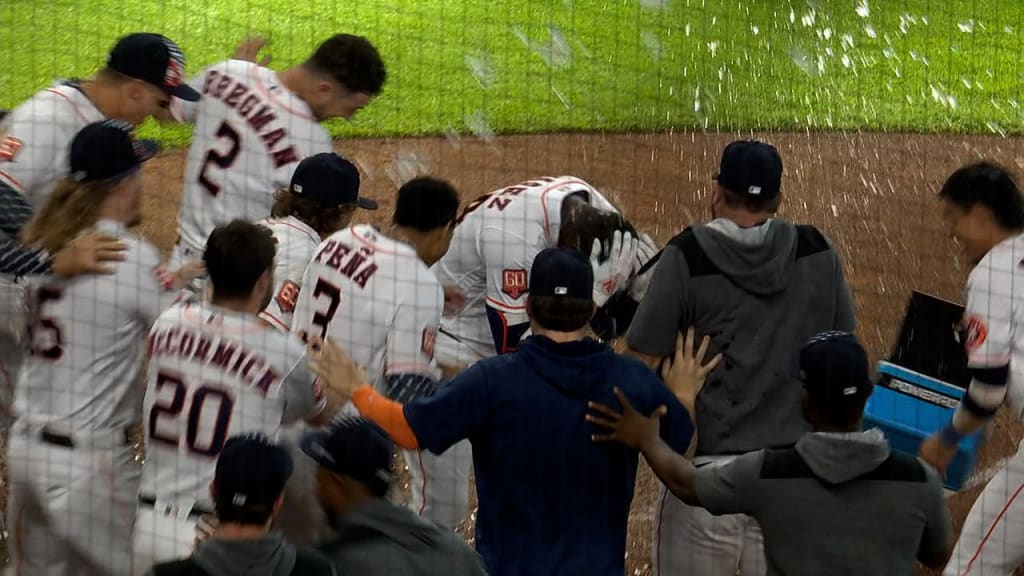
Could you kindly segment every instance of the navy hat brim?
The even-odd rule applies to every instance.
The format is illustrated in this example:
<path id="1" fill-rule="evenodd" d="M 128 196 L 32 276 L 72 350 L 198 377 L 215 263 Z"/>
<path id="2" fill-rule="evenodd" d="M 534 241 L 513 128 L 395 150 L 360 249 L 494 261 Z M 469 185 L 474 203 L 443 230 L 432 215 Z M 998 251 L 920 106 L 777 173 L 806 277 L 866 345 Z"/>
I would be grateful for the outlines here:
<path id="1" fill-rule="evenodd" d="M 326 446 L 326 440 L 330 437 L 330 432 L 321 430 L 309 432 L 302 437 L 300 441 L 300 448 L 302 452 L 319 464 L 329 469 L 334 470 L 335 464 L 326 457 L 328 453 Z"/>
<path id="2" fill-rule="evenodd" d="M 193 102 L 200 100 L 201 94 L 186 83 L 183 83 L 166 91 L 169 93 L 169 94 L 184 101 Z"/>
<path id="3" fill-rule="evenodd" d="M 380 207 L 377 201 L 372 199 L 363 197 L 359 197 L 356 203 L 358 207 L 367 210 L 376 210 Z"/>

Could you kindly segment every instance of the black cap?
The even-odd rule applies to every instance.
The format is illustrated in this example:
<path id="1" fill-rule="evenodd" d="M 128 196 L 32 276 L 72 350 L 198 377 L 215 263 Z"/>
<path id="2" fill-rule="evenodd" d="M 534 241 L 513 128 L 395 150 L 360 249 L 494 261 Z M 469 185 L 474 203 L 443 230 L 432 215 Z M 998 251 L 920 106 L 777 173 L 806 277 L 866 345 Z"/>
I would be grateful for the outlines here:
<path id="1" fill-rule="evenodd" d="M 589 259 L 580 252 L 571 248 L 547 248 L 536 255 L 531 268 L 528 288 L 531 295 L 540 296 L 562 296 L 589 300 L 593 298 L 593 271 Z"/>
<path id="2" fill-rule="evenodd" d="M 872 389 L 872 385 L 867 354 L 854 335 L 844 332 L 831 331 L 818 334 L 805 343 L 800 352 L 800 376 L 809 392 L 842 402 L 848 398 L 860 401 L 868 395 Z"/>
<path id="3" fill-rule="evenodd" d="M 342 416 L 333 420 L 328 430 L 311 432 L 302 439 L 301 447 L 304 452 L 319 464 L 334 473 L 355 479 L 367 485 L 374 492 L 385 493 L 391 481 L 391 465 L 393 444 L 386 432 L 373 422 L 358 416 Z"/>
<path id="4" fill-rule="evenodd" d="M 120 39 L 109 53 L 107 67 L 129 77 L 145 81 L 162 89 L 168 94 L 187 101 L 198 101 L 201 95 L 186 83 L 184 78 L 185 64 L 183 53 L 175 43 L 162 35 L 150 33 L 134 33 Z"/>
<path id="5" fill-rule="evenodd" d="M 214 484 L 215 495 L 219 505 L 240 508 L 255 508 L 272 506 L 281 495 L 287 482 L 293 471 L 293 463 L 290 455 L 284 448 L 274 443 L 267 437 L 261 434 L 233 436 L 224 445 L 220 453 L 216 464 Z"/>
<path id="6" fill-rule="evenodd" d="M 379 206 L 375 200 L 359 196 L 360 178 L 358 170 L 351 162 L 335 153 L 319 153 L 303 159 L 296 168 L 291 179 L 290 188 L 291 192 L 299 196 L 310 198 L 324 205 L 333 206 L 354 203 L 363 209 L 376 210 Z"/>
<path id="7" fill-rule="evenodd" d="M 109 119 L 87 125 L 76 134 L 71 143 L 69 165 L 71 178 L 79 182 L 83 182 L 113 179 L 125 176 L 135 171 L 155 154 L 158 148 L 155 142 L 148 140 L 134 140 L 133 135 L 133 125 L 119 120 Z"/>
<path id="8" fill-rule="evenodd" d="M 781 159 L 775 147 L 759 141 L 745 140 L 730 143 L 722 153 L 719 172 L 714 178 L 723 186 L 734 193 L 755 196 L 769 199 L 777 197 L 780 193 L 783 168 Z"/>

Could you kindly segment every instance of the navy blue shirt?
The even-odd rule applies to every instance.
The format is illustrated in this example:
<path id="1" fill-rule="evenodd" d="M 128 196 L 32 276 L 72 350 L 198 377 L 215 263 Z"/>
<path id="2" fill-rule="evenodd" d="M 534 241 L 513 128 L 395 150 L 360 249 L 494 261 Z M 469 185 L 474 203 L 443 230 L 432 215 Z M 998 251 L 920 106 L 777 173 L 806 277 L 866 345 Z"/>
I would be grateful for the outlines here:
<path id="1" fill-rule="evenodd" d="M 662 422 L 661 437 L 676 451 L 685 452 L 694 431 L 689 415 L 663 382 L 640 361 L 615 354 L 608 346 L 590 339 L 562 344 L 536 335 L 523 341 L 516 352 L 480 361 L 442 386 L 432 395 L 404 405 L 404 414 L 421 447 L 438 454 L 466 437 L 472 443 L 478 501 L 475 543 L 490 576 L 523 575 L 623 575 L 628 515 L 635 485 L 638 453 L 617 443 L 594 443 L 590 434 L 601 430 L 585 421 L 588 400 L 618 407 L 612 388 L 617 385 L 640 412 L 647 414 L 664 404 L 669 410 Z"/>

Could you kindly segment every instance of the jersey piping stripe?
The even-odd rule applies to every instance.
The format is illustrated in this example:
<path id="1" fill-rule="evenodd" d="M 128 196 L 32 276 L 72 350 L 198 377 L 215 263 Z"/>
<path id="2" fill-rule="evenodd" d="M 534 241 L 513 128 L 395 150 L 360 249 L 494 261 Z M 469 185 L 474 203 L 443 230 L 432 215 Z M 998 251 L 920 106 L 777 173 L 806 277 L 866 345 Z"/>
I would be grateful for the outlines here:
<path id="1" fill-rule="evenodd" d="M 4 180 L 19 192 L 23 194 L 25 193 L 25 189 L 23 185 L 17 180 L 12 176 L 1 170 L 0 171 L 0 177 Z"/>
<path id="2" fill-rule="evenodd" d="M 283 219 L 269 219 L 265 222 L 273 224 L 279 224 L 299 231 L 306 235 L 312 242 L 318 245 L 322 242 L 317 234 L 310 228 L 305 228 Z"/>
<path id="3" fill-rule="evenodd" d="M 979 543 L 977 548 L 968 563 L 965 569 L 960 576 L 965 576 L 970 573 L 974 563 L 980 555 L 984 546 L 991 536 L 995 529 L 1024 487 L 1024 482 L 1013 492 L 1013 494 L 1004 505 L 995 519 Z"/>
<path id="4" fill-rule="evenodd" d="M 1010 364 L 1011 355 L 1007 354 L 994 354 L 990 355 L 980 354 L 970 354 L 968 361 L 968 367 L 973 368 L 996 368 L 1005 366 Z"/>
<path id="5" fill-rule="evenodd" d="M 268 327 L 267 327 L 254 322 L 235 327 L 231 327 L 220 324 L 215 327 L 217 332 L 235 334 L 240 334 L 257 331 L 266 330 Z M 182 319 L 199 326 L 204 331 L 210 330 L 211 328 L 201 315 L 202 311 L 193 310 L 191 304 L 186 304 L 181 314 Z M 205 312 L 223 315 L 218 312 L 209 310 Z"/>
<path id="6" fill-rule="evenodd" d="M 270 91 L 259 76 L 258 71 L 260 67 L 257 65 L 253 65 L 250 70 L 249 75 L 256 89 L 265 96 L 268 100 L 281 109 L 291 114 L 313 121 L 316 120 L 308 113 L 294 109 L 286 105 L 276 98 Z"/>
<path id="7" fill-rule="evenodd" d="M 382 248 L 376 244 L 359 235 L 354 225 L 349 227 L 349 230 L 352 236 L 358 241 L 369 248 L 373 249 L 375 252 L 379 252 L 383 254 L 388 254 L 400 256 L 414 256 L 415 254 L 411 254 L 401 250 L 393 250 Z"/>
<path id="8" fill-rule="evenodd" d="M 286 332 L 290 330 L 288 326 L 281 320 L 274 315 L 268 310 L 264 310 L 260 312 L 259 317 L 275 325 Z"/>
<path id="9" fill-rule="evenodd" d="M 88 123 L 90 122 L 89 118 L 84 114 L 79 106 L 72 100 L 64 94 L 54 89 L 50 88 L 45 91 L 59 96 L 68 102 L 74 109 L 76 113 L 83 122 Z"/>
<path id="10" fill-rule="evenodd" d="M 502 309 L 510 311 L 518 311 L 527 309 L 525 305 L 511 305 L 505 304 L 489 296 L 485 298 L 487 303 L 492 304 L 496 308 Z"/>

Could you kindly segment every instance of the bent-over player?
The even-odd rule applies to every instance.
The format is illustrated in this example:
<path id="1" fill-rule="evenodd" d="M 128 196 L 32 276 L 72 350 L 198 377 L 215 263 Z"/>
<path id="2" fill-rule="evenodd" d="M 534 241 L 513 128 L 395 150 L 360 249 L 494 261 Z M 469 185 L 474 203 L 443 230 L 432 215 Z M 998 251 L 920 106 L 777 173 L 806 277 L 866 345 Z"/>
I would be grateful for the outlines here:
<path id="1" fill-rule="evenodd" d="M 120 239 L 127 247 L 123 261 L 114 265 L 113 273 L 67 279 L 38 277 L 29 282 L 28 357 L 19 378 L 15 399 L 16 420 L 12 428 L 7 456 L 11 483 L 7 525 L 15 527 L 11 562 L 27 574 L 128 574 L 130 563 L 129 549 L 139 475 L 127 429 L 138 420 L 143 399 L 138 383 L 143 339 L 156 317 L 171 304 L 177 291 L 189 278 L 185 272 L 167 274 L 154 247 L 126 230 L 140 222 L 141 182 L 139 167 L 156 149 L 150 142 L 132 141 L 130 124 L 111 120 L 87 125 L 72 141 L 69 161 L 74 178 L 63 179 L 26 231 L 27 241 L 55 251 L 90 227 Z"/>
<path id="2" fill-rule="evenodd" d="M 239 434 L 262 432 L 275 439 L 282 425 L 301 419 L 317 424 L 330 419 L 339 403 L 316 383 L 307 368 L 304 345 L 296 337 L 260 323 L 257 316 L 271 296 L 274 243 L 267 228 L 237 220 L 213 230 L 203 256 L 212 287 L 210 303 L 185 302 L 171 307 L 158 318 L 148 338 L 149 371 L 143 412 L 147 451 L 143 468 L 133 546 L 133 573 L 142 574 L 155 563 L 187 556 L 192 548 L 197 517 L 213 510 L 207 487 L 213 478 L 216 459 L 228 437 Z"/>
<path id="3" fill-rule="evenodd" d="M 987 162 L 981 162 L 960 168 L 946 180 L 939 194 L 944 206 L 944 217 L 952 236 L 963 246 L 965 255 L 974 266 L 967 280 L 965 318 L 967 358 L 972 379 L 967 392 L 949 424 L 921 445 L 920 456 L 943 472 L 954 456 L 959 440 L 989 422 L 1004 402 L 1018 421 L 1024 414 L 1024 234 L 1024 197 L 1011 175 L 1003 167 Z M 1010 574 L 1024 562 L 1024 504 L 1018 497 L 1024 482 L 1024 449 L 1020 449 L 988 483 L 967 516 L 959 540 L 944 573 L 950 575 Z"/>
<path id="4" fill-rule="evenodd" d="M 337 232 L 324 241 L 307 269 L 294 318 L 293 330 L 307 337 L 329 338 L 343 347 L 353 360 L 366 371 L 368 381 L 388 398 L 402 402 L 433 392 L 442 374 L 434 358 L 434 345 L 443 310 L 443 289 L 429 267 L 448 250 L 459 202 L 458 193 L 446 182 L 427 176 L 408 181 L 398 191 L 391 227 L 383 233 L 368 225 L 353 226 Z M 405 454 L 411 478 L 411 509 L 450 528 L 462 520 L 468 496 L 468 464 L 457 468 L 431 454 L 409 451 Z M 465 472 L 457 477 L 451 477 L 456 469 Z"/>
<path id="5" fill-rule="evenodd" d="M 175 100 L 174 114 L 180 120 L 194 123 L 193 138 L 186 161 L 182 202 L 178 219 L 179 239 L 174 258 L 185 260 L 201 251 L 207 237 L 214 227 L 237 218 L 252 222 L 267 218 L 271 212 L 274 191 L 287 187 L 298 162 L 308 155 L 332 151 L 331 138 L 321 122 L 334 118 L 350 118 L 381 91 L 386 75 L 385 67 L 375 47 L 363 37 L 338 33 L 323 42 L 304 63 L 277 73 L 252 61 L 233 59 L 211 66 L 190 83 L 205 96 L 197 105 Z"/>
<path id="6" fill-rule="evenodd" d="M 604 197 L 587 182 L 572 176 L 536 178 L 483 195 L 469 204 L 459 217 L 450 249 L 434 268 L 442 284 L 458 291 L 465 300 L 462 310 L 444 318 L 438 340 L 438 360 L 445 365 L 467 365 L 477 360 L 513 350 L 529 326 L 525 308 L 529 272 L 534 256 L 543 249 L 557 246 L 572 247 L 598 260 L 594 288 L 595 300 L 600 310 L 616 293 L 628 288 L 634 297 L 632 308 L 642 295 L 642 281 L 635 281 L 638 272 L 656 252 L 650 238 L 643 234 L 635 249 L 630 227 Z M 616 230 L 621 231 L 622 242 L 612 242 Z M 625 325 L 612 330 L 610 336 L 625 329 Z"/>
<path id="7" fill-rule="evenodd" d="M 306 268 L 323 238 L 347 226 L 357 208 L 377 210 L 377 202 L 359 196 L 360 177 L 357 169 L 351 162 L 334 153 L 326 152 L 307 157 L 300 162 L 293 175 L 289 187 L 277 191 L 270 218 L 258 223 L 271 230 L 276 247 L 273 298 L 259 317 L 284 332 L 290 332 L 292 317 Z"/>

